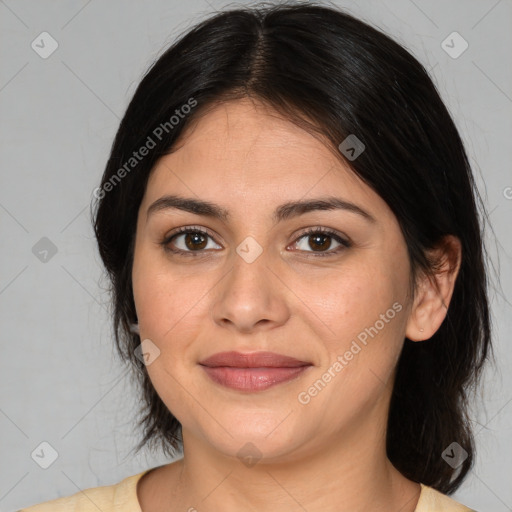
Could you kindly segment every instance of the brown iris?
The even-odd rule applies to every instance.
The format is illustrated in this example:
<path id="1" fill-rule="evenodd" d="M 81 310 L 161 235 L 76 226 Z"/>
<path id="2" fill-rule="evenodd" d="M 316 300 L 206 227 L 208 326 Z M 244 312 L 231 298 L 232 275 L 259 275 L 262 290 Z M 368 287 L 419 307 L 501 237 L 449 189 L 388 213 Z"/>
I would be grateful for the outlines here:
<path id="1" fill-rule="evenodd" d="M 309 240 L 309 244 L 310 248 L 314 250 L 323 249 L 328 249 L 330 245 L 330 238 L 332 238 L 328 235 L 322 234 L 313 234 L 315 235 L 310 235 Z M 314 241 L 315 246 L 311 242 L 312 238 Z M 323 242 L 320 241 L 323 240 Z"/>
<path id="2" fill-rule="evenodd" d="M 199 249 L 197 250 L 204 249 L 207 244 L 207 237 L 200 233 L 195 232 L 193 233 L 185 233 L 185 244 L 188 249 L 192 250 Z"/>

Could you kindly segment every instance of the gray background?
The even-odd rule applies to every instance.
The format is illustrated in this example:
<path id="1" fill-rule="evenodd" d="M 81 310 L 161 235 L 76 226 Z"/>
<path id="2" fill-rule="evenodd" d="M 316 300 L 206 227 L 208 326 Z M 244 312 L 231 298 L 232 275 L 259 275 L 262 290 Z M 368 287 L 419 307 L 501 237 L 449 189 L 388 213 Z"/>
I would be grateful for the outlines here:
<path id="1" fill-rule="evenodd" d="M 167 461 L 147 453 L 134 457 L 129 454 L 139 437 L 133 428 L 137 406 L 135 392 L 115 356 L 111 336 L 107 293 L 88 215 L 93 189 L 98 185 L 119 120 L 148 64 L 182 31 L 214 11 L 232 4 L 214 0 L 122 1 L 0 1 L 0 130 L 2 171 L 0 175 L 0 302 L 2 349 L 0 364 L 0 512 L 71 494 L 90 487 L 115 483 L 127 476 Z M 512 204 L 511 144 L 512 136 L 511 0 L 387 1 L 335 2 L 388 33 L 407 46 L 430 71 L 463 136 L 493 226 L 487 236 L 492 263 L 501 274 L 501 289 L 494 274 L 490 275 L 497 367 L 487 367 L 484 390 L 473 411 L 478 452 L 476 467 L 454 497 L 482 512 L 512 511 L 512 390 L 511 309 L 510 305 L 512 237 L 510 231 Z M 58 452 L 58 457 L 48 469 L 42 469 L 30 455 L 45 440 Z M 30 45 L 45 30 L 59 43 L 56 51 L 44 60 Z M 455 30 L 470 44 L 457 59 L 448 55 L 440 44 Z M 51 240 L 58 252 L 45 256 L 32 249 L 44 236 Z"/>

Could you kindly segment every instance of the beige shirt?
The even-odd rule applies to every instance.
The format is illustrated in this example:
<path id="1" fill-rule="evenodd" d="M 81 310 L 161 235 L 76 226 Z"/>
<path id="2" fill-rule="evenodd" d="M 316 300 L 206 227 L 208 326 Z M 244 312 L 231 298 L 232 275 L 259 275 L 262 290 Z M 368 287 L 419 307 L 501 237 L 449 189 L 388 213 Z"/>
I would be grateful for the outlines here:
<path id="1" fill-rule="evenodd" d="M 137 483 L 142 476 L 150 470 L 149 469 L 137 474 L 126 478 L 117 484 L 86 489 L 73 495 L 56 499 L 25 508 L 17 512 L 96 512 L 100 511 L 105 512 L 142 512 L 138 499 L 136 489 Z M 421 484 L 421 492 L 415 512 L 476 512 L 445 495 L 430 487 Z"/>

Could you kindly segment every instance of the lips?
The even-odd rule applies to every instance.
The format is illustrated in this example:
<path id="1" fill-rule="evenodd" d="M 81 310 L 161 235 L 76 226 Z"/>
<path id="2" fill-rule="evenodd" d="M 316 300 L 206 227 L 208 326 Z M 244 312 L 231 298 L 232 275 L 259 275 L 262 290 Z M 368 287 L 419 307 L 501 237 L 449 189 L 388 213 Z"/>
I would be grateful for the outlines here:
<path id="1" fill-rule="evenodd" d="M 223 386 L 240 391 L 247 391 L 251 392 L 264 390 L 275 385 L 289 381 L 297 377 L 313 365 L 311 363 L 271 352 L 263 352 L 244 354 L 237 352 L 222 352 L 214 355 L 204 360 L 199 363 L 210 378 L 215 382 Z"/>
<path id="2" fill-rule="evenodd" d="M 311 363 L 275 353 L 271 352 L 260 352 L 243 354 L 243 353 L 231 351 L 233 352 L 224 352 L 218 353 L 200 362 L 201 365 L 209 367 L 225 367 L 248 368 L 293 368 L 311 365 Z"/>

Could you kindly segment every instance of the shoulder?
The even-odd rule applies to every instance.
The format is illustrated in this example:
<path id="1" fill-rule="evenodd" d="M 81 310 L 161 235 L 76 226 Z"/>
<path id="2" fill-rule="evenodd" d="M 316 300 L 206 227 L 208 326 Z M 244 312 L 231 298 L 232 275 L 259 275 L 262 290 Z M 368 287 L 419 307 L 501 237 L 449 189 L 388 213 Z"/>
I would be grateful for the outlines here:
<path id="1" fill-rule="evenodd" d="M 137 483 L 143 475 L 151 470 L 145 470 L 143 472 L 127 477 L 118 483 L 112 485 L 90 488 L 78 492 L 72 495 L 45 502 L 22 509 L 18 512 L 97 512 L 100 510 L 103 512 L 142 512 L 137 497 Z"/>
<path id="2" fill-rule="evenodd" d="M 419 500 L 416 507 L 415 512 L 477 512 L 456 501 L 450 497 L 442 493 L 431 487 L 421 484 L 421 491 Z"/>

